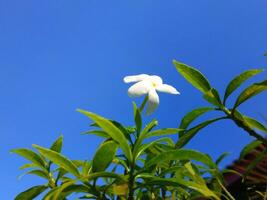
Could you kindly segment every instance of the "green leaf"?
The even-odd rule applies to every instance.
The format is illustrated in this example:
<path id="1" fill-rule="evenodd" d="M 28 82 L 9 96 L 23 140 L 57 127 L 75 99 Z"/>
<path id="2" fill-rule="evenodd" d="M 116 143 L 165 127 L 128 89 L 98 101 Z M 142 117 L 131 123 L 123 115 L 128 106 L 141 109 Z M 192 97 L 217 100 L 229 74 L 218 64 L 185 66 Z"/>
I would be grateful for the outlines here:
<path id="1" fill-rule="evenodd" d="M 241 93 L 238 97 L 235 103 L 234 108 L 234 109 L 247 100 L 264 91 L 267 89 L 267 80 L 263 80 L 265 81 L 259 83 L 255 83 L 248 87 L 242 92 Z"/>
<path id="2" fill-rule="evenodd" d="M 165 128 L 163 129 L 155 130 L 150 132 L 145 135 L 145 138 L 148 138 L 158 136 L 163 136 L 171 134 L 175 134 L 183 130 L 184 129 L 170 128 Z"/>
<path id="3" fill-rule="evenodd" d="M 187 144 L 198 132 L 199 131 L 210 124 L 214 122 L 218 121 L 222 119 L 224 119 L 227 117 L 219 117 L 221 118 L 217 118 L 210 120 L 206 121 L 190 129 L 183 134 L 179 139 L 175 146 L 177 147 L 175 148 L 180 148 Z"/>
<path id="4" fill-rule="evenodd" d="M 250 78 L 258 74 L 259 73 L 265 71 L 261 69 L 251 69 L 253 70 L 248 70 L 235 77 L 228 85 L 225 92 L 224 97 L 224 101 L 223 99 L 224 105 L 226 101 L 229 96 L 244 82 Z"/>
<path id="5" fill-rule="evenodd" d="M 223 159 L 229 155 L 231 154 L 227 152 L 226 152 L 221 155 L 219 157 L 216 161 L 215 163 L 218 165 Z"/>
<path id="6" fill-rule="evenodd" d="M 260 145 L 262 144 L 262 142 L 258 140 L 254 140 L 256 141 L 253 141 L 247 145 L 243 148 L 240 154 L 240 158 L 238 159 L 243 159 L 245 155 L 249 153 L 254 149 Z"/>
<path id="7" fill-rule="evenodd" d="M 93 180 L 97 178 L 104 178 L 102 177 L 114 178 L 118 180 L 126 181 L 126 179 L 127 177 L 122 175 L 116 174 L 118 173 L 108 172 L 97 172 L 95 173 L 91 173 L 87 176 L 83 178 L 84 180 L 89 181 Z"/>
<path id="8" fill-rule="evenodd" d="M 42 155 L 47 158 L 60 167 L 64 169 L 74 175 L 74 176 L 79 177 L 80 175 L 78 170 L 74 163 L 64 156 L 59 153 L 46 148 L 41 147 L 37 145 L 33 145 L 33 147 L 37 149 L 40 153 Z"/>
<path id="9" fill-rule="evenodd" d="M 247 116 L 244 116 L 243 114 L 243 118 L 250 127 L 253 128 L 260 130 L 260 131 L 267 132 L 267 127 L 266 127 L 261 123 L 254 119 Z"/>
<path id="10" fill-rule="evenodd" d="M 191 111 L 186 114 L 183 118 L 180 124 L 179 128 L 182 129 L 187 129 L 187 128 L 195 119 L 209 111 L 214 110 L 214 108 L 208 107 L 200 107 L 202 108 L 198 108 Z M 183 135 L 181 134 L 185 131 L 181 131 L 180 134 L 181 137 Z"/>
<path id="11" fill-rule="evenodd" d="M 182 63 L 178 62 L 174 60 L 173 62 L 176 67 L 176 68 L 181 75 L 190 83 L 195 87 L 201 91 L 201 92 L 205 93 L 211 89 L 210 83 L 208 81 L 201 72 L 192 67 L 190 67 Z"/>
<path id="12" fill-rule="evenodd" d="M 137 133 L 138 134 L 140 134 L 140 132 L 142 128 L 142 119 L 140 111 L 134 101 L 133 103 L 134 113 L 134 117 Z"/>
<path id="13" fill-rule="evenodd" d="M 153 165 L 156 165 L 163 162 L 174 160 L 194 160 L 202 163 L 210 167 L 210 168 L 217 169 L 217 168 L 216 164 L 212 161 L 210 157 L 205 154 L 198 152 L 199 151 L 180 149 L 175 149 L 177 150 L 173 150 L 165 152 L 164 152 L 151 159 L 151 160 L 147 162 L 145 167 L 149 167 Z"/>
<path id="14" fill-rule="evenodd" d="M 105 132 L 109 134 L 111 138 L 115 140 L 119 145 L 121 149 L 122 149 L 126 156 L 131 162 L 132 160 L 132 155 L 130 146 L 128 144 L 127 140 L 121 130 L 119 129 L 108 120 L 96 114 L 86 111 L 78 109 L 79 110 L 77 111 L 82 113 L 97 123 Z"/>
<path id="15" fill-rule="evenodd" d="M 90 130 L 92 131 L 87 131 L 81 134 L 91 134 L 101 137 L 106 138 L 110 138 L 110 137 L 105 131 L 99 130 Z"/>
<path id="16" fill-rule="evenodd" d="M 13 153 L 15 153 L 31 161 L 36 165 L 44 169 L 46 169 L 45 164 L 46 166 L 45 162 L 40 155 L 39 155 L 33 151 L 32 150 L 20 148 L 21 149 L 15 149 L 10 151 Z"/>
<path id="17" fill-rule="evenodd" d="M 212 89 L 204 93 L 203 98 L 207 100 L 210 103 L 216 106 L 221 107 L 222 105 L 222 104 L 218 91 L 216 89 L 212 88 Z"/>
<path id="18" fill-rule="evenodd" d="M 96 153 L 93 159 L 93 163 L 92 168 L 93 172 L 97 172 L 104 171 L 109 165 L 112 161 L 116 153 L 118 147 L 117 143 L 111 140 L 112 141 L 107 141 L 101 144 Z"/>
<path id="19" fill-rule="evenodd" d="M 19 168 L 21 170 L 29 168 L 33 168 L 37 167 L 36 164 L 32 163 L 28 163 L 23 165 Z"/>
<path id="20" fill-rule="evenodd" d="M 62 148 L 63 135 L 61 135 L 52 145 L 50 148 L 52 151 L 55 151 L 59 153 L 61 152 Z"/>
<path id="21" fill-rule="evenodd" d="M 26 173 L 19 177 L 20 178 L 21 178 L 25 175 L 30 174 L 38 176 L 45 179 L 49 180 L 49 175 L 46 171 L 38 170 L 33 170 L 26 172 Z"/>
<path id="22" fill-rule="evenodd" d="M 32 200 L 47 189 L 47 186 L 39 185 L 40 186 L 35 186 L 21 193 L 15 197 L 15 200 Z"/>

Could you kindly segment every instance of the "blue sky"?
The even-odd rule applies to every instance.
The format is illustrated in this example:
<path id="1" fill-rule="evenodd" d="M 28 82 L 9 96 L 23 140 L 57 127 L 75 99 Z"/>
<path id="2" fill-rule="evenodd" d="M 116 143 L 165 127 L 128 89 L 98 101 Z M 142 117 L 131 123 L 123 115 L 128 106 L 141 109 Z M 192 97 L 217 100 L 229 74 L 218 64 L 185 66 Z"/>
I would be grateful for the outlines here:
<path id="1" fill-rule="evenodd" d="M 128 86 L 121 81 L 125 75 L 144 73 L 160 75 L 168 83 L 174 86 L 181 92 L 180 96 L 160 94 L 160 107 L 149 119 L 158 118 L 160 127 L 177 127 L 183 115 L 195 107 L 207 105 L 199 92 L 185 81 L 176 71 L 172 63 L 172 58 L 196 67 L 206 75 L 212 84 L 222 92 L 232 77 L 249 68 L 262 68 L 266 66 L 267 60 L 263 55 L 267 50 L 267 2 L 263 0 L 251 1 L 247 0 L 223 1 L 204 0 L 200 1 L 190 0 L 164 1 L 155 0 L 113 1 L 90 0 L 86 1 L 38 1 L 0 0 L 0 89 L 1 93 L 0 106 L 0 131 L 1 135 L 0 150 L 2 186 L 0 190 L 1 199 L 12 200 L 16 194 L 35 184 L 44 183 L 40 179 L 29 176 L 16 180 L 22 172 L 17 169 L 25 163 L 24 159 L 9 153 L 10 149 L 21 147 L 30 147 L 33 143 L 48 147 L 60 134 L 64 134 L 64 144 L 63 153 L 73 159 L 90 159 L 100 140 L 93 136 L 84 136 L 79 133 L 88 130 L 89 119 L 74 111 L 78 108 L 86 109 L 129 125 L 133 124 L 131 99 L 127 96 Z M 225 151 L 233 153 L 224 161 L 225 166 L 237 157 L 242 147 L 252 139 L 230 122 L 226 121 L 211 126 L 201 131 L 188 147 L 209 153 L 215 158 Z M 265 93 L 241 106 L 241 111 L 260 120 L 259 113 L 267 114 Z M 254 80 L 266 79 L 266 72 Z"/>

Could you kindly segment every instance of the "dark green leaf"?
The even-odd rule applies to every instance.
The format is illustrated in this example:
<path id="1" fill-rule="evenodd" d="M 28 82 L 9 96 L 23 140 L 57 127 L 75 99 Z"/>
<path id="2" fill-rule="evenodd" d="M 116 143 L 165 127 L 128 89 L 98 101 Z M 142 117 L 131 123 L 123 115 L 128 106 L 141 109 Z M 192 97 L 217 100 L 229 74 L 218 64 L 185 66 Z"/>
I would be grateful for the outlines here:
<path id="1" fill-rule="evenodd" d="M 44 169 L 46 169 L 45 166 L 45 162 L 40 155 L 39 155 L 33 151 L 28 149 L 24 149 L 20 148 L 22 149 L 15 149 L 10 151 L 14 153 L 15 153 L 31 161 L 38 166 Z"/>
<path id="2" fill-rule="evenodd" d="M 61 167 L 75 176 L 78 177 L 80 176 L 79 172 L 77 168 L 74 163 L 64 156 L 57 152 L 53 151 L 49 149 L 44 148 L 37 145 L 33 145 L 40 153 L 41 154 L 47 158 L 60 167 Z"/>
<path id="3" fill-rule="evenodd" d="M 21 193 L 17 196 L 16 195 L 15 200 L 32 200 L 47 189 L 47 186 L 39 185 L 40 186 L 35 186 Z"/>
<path id="4" fill-rule="evenodd" d="M 233 79 L 228 85 L 225 92 L 224 99 L 224 105 L 226 101 L 229 96 L 244 82 L 248 79 L 263 71 L 264 70 L 258 69 L 251 69 L 253 70 L 248 70 L 242 73 Z"/>
<path id="5" fill-rule="evenodd" d="M 215 163 L 218 165 L 223 159 L 229 155 L 231 154 L 227 152 L 226 152 L 221 155 L 219 157 L 216 161 Z"/>
<path id="6" fill-rule="evenodd" d="M 235 103 L 234 108 L 234 109 L 247 100 L 264 91 L 267 89 L 267 80 L 264 81 L 260 83 L 257 83 L 253 84 L 245 89 L 238 97 Z"/>
<path id="7" fill-rule="evenodd" d="M 175 148 L 180 148 L 187 144 L 198 132 L 199 131 L 208 125 L 219 120 L 224 119 L 226 118 L 224 117 L 219 117 L 221 118 L 217 118 L 210 120 L 206 121 L 190 129 L 183 134 L 182 137 L 180 137 L 178 141 L 175 146 L 177 147 Z"/>
<path id="8" fill-rule="evenodd" d="M 243 148 L 240 154 L 240 159 L 244 158 L 245 155 L 249 153 L 254 149 L 260 145 L 261 143 L 262 145 L 262 142 L 258 140 L 254 140 L 256 141 L 253 141 L 247 145 Z"/>
<path id="9" fill-rule="evenodd" d="M 117 143 L 112 140 L 111 141 L 107 141 L 101 144 L 96 153 L 93 159 L 93 163 L 92 168 L 93 172 L 97 172 L 104 171 L 109 165 L 112 161 L 116 153 L 118 147 Z"/>
<path id="10" fill-rule="evenodd" d="M 56 151 L 56 152 L 60 153 L 62 148 L 63 135 L 61 135 L 52 145 L 50 148 L 52 151 Z"/>
<path id="11" fill-rule="evenodd" d="M 188 126 L 197 118 L 205 113 L 209 111 L 214 110 L 214 108 L 208 107 L 200 107 L 202 108 L 198 108 L 191 111 L 186 114 L 183 118 L 180 124 L 179 128 L 182 129 L 187 129 Z M 185 131 L 181 131 L 182 134 Z"/>
<path id="12" fill-rule="evenodd" d="M 92 119 L 94 121 L 107 133 L 118 143 L 120 147 L 123 151 L 128 159 L 131 160 L 132 160 L 132 155 L 130 146 L 129 146 L 125 137 L 121 130 L 119 129 L 108 120 L 96 114 L 86 111 L 78 109 L 78 111 L 84 114 L 88 117 Z"/>
<path id="13" fill-rule="evenodd" d="M 201 72 L 192 67 L 190 67 L 182 63 L 178 62 L 174 60 L 173 62 L 176 67 L 176 68 L 181 75 L 190 83 L 195 87 L 201 91 L 201 92 L 205 93 L 211 89 L 210 83 L 208 81 Z"/>

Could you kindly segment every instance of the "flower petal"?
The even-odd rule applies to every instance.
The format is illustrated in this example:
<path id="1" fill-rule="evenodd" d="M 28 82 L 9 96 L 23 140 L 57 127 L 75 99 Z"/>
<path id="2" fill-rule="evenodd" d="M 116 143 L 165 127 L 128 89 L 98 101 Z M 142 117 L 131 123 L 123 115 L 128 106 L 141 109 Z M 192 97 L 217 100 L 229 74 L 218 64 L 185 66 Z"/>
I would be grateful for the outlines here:
<path id="1" fill-rule="evenodd" d="M 148 81 L 141 81 L 137 83 L 136 83 L 128 89 L 128 95 L 131 97 L 138 97 L 142 95 L 146 94 L 150 91 L 151 87 L 151 83 Z"/>
<path id="2" fill-rule="evenodd" d="M 162 85 L 158 85 L 156 88 L 157 91 L 163 92 L 171 94 L 179 94 L 181 93 L 177 91 L 173 86 L 166 84 L 160 84 Z"/>
<path id="3" fill-rule="evenodd" d="M 149 75 L 145 74 L 141 74 L 139 75 L 135 75 L 123 77 L 125 78 L 123 79 L 125 83 L 136 82 L 142 81 L 148 79 L 149 77 Z"/>
<path id="4" fill-rule="evenodd" d="M 152 83 L 156 83 L 156 85 L 161 85 L 163 82 L 161 78 L 161 77 L 155 75 L 151 75 L 150 77 L 149 75 L 149 79 Z"/>
<path id="5" fill-rule="evenodd" d="M 148 98 L 147 107 L 146 114 L 149 115 L 154 112 L 157 107 L 158 107 L 159 101 L 159 97 L 155 89 L 151 89 L 148 94 Z"/>

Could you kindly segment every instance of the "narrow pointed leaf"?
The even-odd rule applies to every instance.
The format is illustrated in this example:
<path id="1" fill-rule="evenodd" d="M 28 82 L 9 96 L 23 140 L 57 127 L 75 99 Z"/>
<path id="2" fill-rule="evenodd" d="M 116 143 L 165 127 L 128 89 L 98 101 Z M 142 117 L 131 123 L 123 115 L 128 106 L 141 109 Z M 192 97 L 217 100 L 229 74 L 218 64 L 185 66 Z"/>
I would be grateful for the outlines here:
<path id="1" fill-rule="evenodd" d="M 173 134 L 175 134 L 183 130 L 184 129 L 172 128 L 163 128 L 165 129 L 161 129 L 152 131 L 145 135 L 145 138 L 147 138 L 159 136 L 163 136 Z"/>
<path id="2" fill-rule="evenodd" d="M 227 152 L 226 152 L 221 155 L 219 157 L 215 162 L 217 165 L 220 164 L 223 159 L 229 155 L 231 154 Z"/>
<path id="3" fill-rule="evenodd" d="M 205 94 L 204 92 L 203 98 L 207 100 L 210 103 L 214 105 L 219 107 L 223 105 L 222 104 L 218 91 L 216 89 L 212 88 L 212 89 L 208 91 Z"/>
<path id="4" fill-rule="evenodd" d="M 251 69 L 253 70 L 248 70 L 242 73 L 233 79 L 228 85 L 225 92 L 224 97 L 224 105 L 226 101 L 229 96 L 244 82 L 250 78 L 254 76 L 263 71 L 265 70 L 257 69 Z"/>
<path id="5" fill-rule="evenodd" d="M 217 118 L 210 120 L 206 121 L 190 129 L 183 134 L 179 139 L 175 146 L 177 147 L 175 148 L 180 148 L 187 144 L 200 130 L 212 123 L 222 119 L 225 119 L 225 117 L 219 117 L 221 118 Z"/>
<path id="6" fill-rule="evenodd" d="M 254 149 L 260 145 L 262 144 L 262 142 L 258 140 L 254 140 L 256 141 L 253 141 L 247 145 L 243 148 L 240 154 L 240 159 L 244 158 L 245 155 L 249 153 Z"/>
<path id="7" fill-rule="evenodd" d="M 142 127 L 142 119 L 140 111 L 135 103 L 133 102 L 134 113 L 134 117 L 137 133 L 138 134 L 140 134 Z"/>
<path id="8" fill-rule="evenodd" d="M 247 116 L 242 115 L 244 116 L 243 117 L 246 122 L 251 128 L 256 129 L 257 129 L 266 133 L 267 133 L 267 127 L 263 125 L 263 124 L 256 120 Z"/>
<path id="9" fill-rule="evenodd" d="M 45 169 L 45 162 L 40 155 L 39 155 L 33 151 L 28 149 L 24 149 L 20 148 L 22 149 L 15 149 L 10 151 L 13 153 L 15 153 L 31 161 L 36 165 L 44 169 Z"/>
<path id="10" fill-rule="evenodd" d="M 84 114 L 91 119 L 97 123 L 106 133 L 110 135 L 110 137 L 116 141 L 119 145 L 121 149 L 122 149 L 126 156 L 129 160 L 132 160 L 132 155 L 130 146 L 128 144 L 127 140 L 121 130 L 119 129 L 108 120 L 98 115 L 87 111 L 81 110 L 79 109 L 78 111 Z"/>
<path id="11" fill-rule="evenodd" d="M 50 148 L 52 151 L 56 151 L 56 152 L 60 153 L 62 149 L 62 144 L 63 138 L 62 134 L 52 145 Z"/>
<path id="12" fill-rule="evenodd" d="M 49 149 L 44 148 L 37 145 L 33 145 L 33 147 L 37 149 L 43 156 L 47 158 L 60 167 L 64 169 L 75 176 L 78 177 L 80 176 L 79 172 L 77 168 L 73 162 L 64 156 L 57 152 L 53 151 Z"/>
<path id="13" fill-rule="evenodd" d="M 200 90 L 200 91 L 204 93 L 210 90 L 211 88 L 210 84 L 208 81 L 201 72 L 196 69 L 192 67 L 190 67 L 182 63 L 175 61 L 173 61 L 173 62 L 176 67 L 176 68 L 181 75 L 190 83 L 195 87 Z"/>
<path id="14" fill-rule="evenodd" d="M 200 107 L 202 108 L 198 108 L 191 111 L 186 114 L 183 118 L 180 124 L 179 128 L 182 129 L 187 129 L 187 128 L 195 119 L 209 111 L 214 110 L 214 108 L 210 107 Z"/>
<path id="15" fill-rule="evenodd" d="M 109 166 L 113 159 L 116 153 L 118 146 L 115 142 L 111 140 L 112 141 L 107 141 L 100 145 L 100 146 L 95 154 L 94 158 L 93 159 L 93 163 L 92 168 L 93 172 L 98 172 L 103 171 Z"/>
<path id="16" fill-rule="evenodd" d="M 16 195 L 15 200 L 32 200 L 43 192 L 47 189 L 47 186 L 39 185 L 40 186 L 35 186 L 21 193 L 17 196 Z"/>
<path id="17" fill-rule="evenodd" d="M 38 170 L 33 170 L 26 172 L 26 173 L 19 177 L 20 178 L 21 178 L 25 175 L 30 174 L 35 175 L 48 180 L 49 178 L 49 176 L 47 172 L 46 171 Z"/>
<path id="18" fill-rule="evenodd" d="M 262 92 L 266 90 L 267 88 L 267 80 L 264 81 L 259 83 L 257 83 L 253 84 L 245 89 L 238 97 L 235 103 L 234 108 L 234 109 L 249 99 Z"/>
<path id="19" fill-rule="evenodd" d="M 88 135 L 92 134 L 100 137 L 106 138 L 110 138 L 110 137 L 105 131 L 99 130 L 90 130 L 92 131 L 87 131 L 81 134 L 90 134 Z"/>

